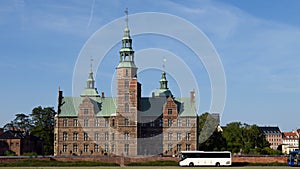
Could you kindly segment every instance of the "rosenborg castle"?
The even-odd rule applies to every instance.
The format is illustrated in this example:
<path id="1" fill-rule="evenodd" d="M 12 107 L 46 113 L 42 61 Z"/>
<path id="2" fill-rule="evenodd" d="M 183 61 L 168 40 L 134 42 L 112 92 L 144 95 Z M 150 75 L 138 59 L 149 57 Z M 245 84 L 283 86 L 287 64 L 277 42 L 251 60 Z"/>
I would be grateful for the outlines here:
<path id="1" fill-rule="evenodd" d="M 138 67 L 134 63 L 134 52 L 127 19 L 124 35 L 122 39 L 122 46 L 119 53 L 120 61 L 116 63 L 117 79 L 117 94 L 116 98 L 110 97 L 105 97 L 103 93 L 99 95 L 95 83 L 92 70 L 89 72 L 85 88 L 79 97 L 73 97 L 63 96 L 63 92 L 59 90 L 58 103 L 58 109 L 55 117 L 54 140 L 54 156 L 117 156 L 162 155 L 175 155 L 184 150 L 196 150 L 197 146 L 197 113 L 194 92 L 190 92 L 190 97 L 180 98 L 173 96 L 171 91 L 168 87 L 167 74 L 163 71 L 160 77 L 157 78 L 158 84 L 157 88 L 151 97 L 141 97 L 141 85 L 138 81 L 137 72 Z"/>

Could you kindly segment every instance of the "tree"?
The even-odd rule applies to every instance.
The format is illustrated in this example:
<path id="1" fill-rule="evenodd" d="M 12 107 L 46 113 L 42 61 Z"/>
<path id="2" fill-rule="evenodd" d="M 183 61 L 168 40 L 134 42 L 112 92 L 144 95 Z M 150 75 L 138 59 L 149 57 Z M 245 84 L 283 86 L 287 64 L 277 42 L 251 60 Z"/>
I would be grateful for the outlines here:
<path id="1" fill-rule="evenodd" d="M 40 106 L 33 109 L 31 114 L 29 115 L 32 117 L 32 121 L 34 125 L 32 129 L 31 128 L 31 133 L 36 136 L 41 137 L 43 140 L 44 146 L 43 144 L 44 152 L 47 155 L 49 155 L 53 154 L 54 131 L 54 120 L 55 112 L 53 107 L 49 107 L 43 108 Z"/>
<path id="2" fill-rule="evenodd" d="M 269 142 L 267 141 L 263 132 L 258 129 L 260 128 L 256 125 L 249 125 L 245 123 L 243 124 L 239 122 L 228 123 L 227 125 L 224 129 L 223 135 L 227 142 L 227 149 L 235 153 L 242 153 L 247 154 L 251 153 L 255 154 L 259 154 L 267 152 L 269 153 L 269 151 L 265 151 L 264 148 L 269 147 Z"/>
<path id="3" fill-rule="evenodd" d="M 219 124 L 219 122 L 215 119 L 208 113 L 205 113 L 198 117 L 198 121 L 199 141 L 199 145 L 198 149 L 207 151 L 210 150 L 210 151 L 215 150 L 222 150 L 226 149 L 226 141 L 220 132 L 217 131 L 217 128 Z"/>
<path id="4" fill-rule="evenodd" d="M 7 130 L 13 129 L 16 130 L 20 130 L 29 131 L 32 127 L 32 122 L 28 115 L 22 114 L 24 113 L 20 113 L 15 115 L 16 116 L 14 120 L 9 123 L 8 122 L 5 126 L 4 124 L 4 129 Z"/>

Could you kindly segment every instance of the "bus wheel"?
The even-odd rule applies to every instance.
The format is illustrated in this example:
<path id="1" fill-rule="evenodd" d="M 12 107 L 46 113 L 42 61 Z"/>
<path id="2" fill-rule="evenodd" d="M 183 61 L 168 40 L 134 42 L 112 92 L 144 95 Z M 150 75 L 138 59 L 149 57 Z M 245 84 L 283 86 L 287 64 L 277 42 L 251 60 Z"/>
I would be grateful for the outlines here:
<path id="1" fill-rule="evenodd" d="M 220 163 L 218 161 L 216 164 L 216 167 L 220 167 Z"/>
<path id="2" fill-rule="evenodd" d="M 191 161 L 189 164 L 190 167 L 193 167 L 194 165 L 193 161 L 192 163 Z"/>

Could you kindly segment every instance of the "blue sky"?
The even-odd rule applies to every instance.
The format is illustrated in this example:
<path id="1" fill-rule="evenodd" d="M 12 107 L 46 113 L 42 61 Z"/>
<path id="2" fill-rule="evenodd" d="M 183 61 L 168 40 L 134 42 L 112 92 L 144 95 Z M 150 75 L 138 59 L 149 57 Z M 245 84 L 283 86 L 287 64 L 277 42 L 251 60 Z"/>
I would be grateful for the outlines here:
<path id="1" fill-rule="evenodd" d="M 99 29 L 114 20 L 124 16 L 124 9 L 128 6 L 130 14 L 146 12 L 157 12 L 168 13 L 185 19 L 203 31 L 213 44 L 222 61 L 226 77 L 227 87 L 226 105 L 221 120 L 222 125 L 235 121 L 239 121 L 251 124 L 279 126 L 281 130 L 288 131 L 300 127 L 299 117 L 300 103 L 300 57 L 299 45 L 300 34 L 299 9 L 300 1 L 294 0 L 285 1 L 279 0 L 241 0 L 165 1 L 119 1 L 99 1 L 95 0 L 77 1 L 32 1 L 15 0 L 13 1 L 0 1 L 0 59 L 1 93 L 0 126 L 12 120 L 15 113 L 30 113 L 35 106 L 56 106 L 58 85 L 64 91 L 64 95 L 72 96 L 72 81 L 74 68 L 80 52 L 87 40 Z M 138 52 L 146 48 L 160 48 L 175 53 L 180 56 L 188 53 L 183 45 L 167 38 L 149 35 L 133 37 L 134 49 Z M 105 58 L 105 65 L 99 67 L 96 76 L 97 86 L 100 92 L 109 93 L 111 81 L 106 80 L 111 78 L 118 61 L 118 51 L 121 45 L 116 44 Z M 201 96 L 199 111 L 201 113 L 209 110 L 210 98 L 210 85 L 209 78 L 203 66 L 190 64 L 189 68 L 200 70 L 198 79 Z M 160 75 L 160 70 L 140 72 L 139 80 L 143 85 L 143 94 L 148 95 L 153 89 L 157 88 Z M 175 85 L 175 80 L 170 77 L 170 88 L 174 90 L 174 95 L 178 94 L 179 87 Z M 187 61 L 189 57 L 181 57 Z M 167 60 L 166 67 L 170 66 Z M 84 80 L 81 85 L 86 85 Z"/>

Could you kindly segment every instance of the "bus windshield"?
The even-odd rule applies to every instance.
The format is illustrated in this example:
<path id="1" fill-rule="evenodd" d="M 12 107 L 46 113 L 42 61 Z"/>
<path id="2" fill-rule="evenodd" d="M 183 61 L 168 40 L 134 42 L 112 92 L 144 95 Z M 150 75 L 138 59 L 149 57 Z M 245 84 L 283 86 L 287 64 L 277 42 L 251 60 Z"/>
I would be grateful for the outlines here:
<path id="1" fill-rule="evenodd" d="M 289 166 L 300 166 L 300 150 L 295 150 L 297 151 L 294 151 L 289 154 L 288 163 Z"/>

